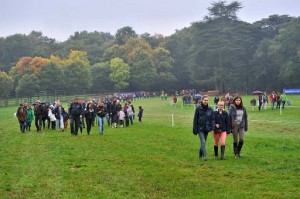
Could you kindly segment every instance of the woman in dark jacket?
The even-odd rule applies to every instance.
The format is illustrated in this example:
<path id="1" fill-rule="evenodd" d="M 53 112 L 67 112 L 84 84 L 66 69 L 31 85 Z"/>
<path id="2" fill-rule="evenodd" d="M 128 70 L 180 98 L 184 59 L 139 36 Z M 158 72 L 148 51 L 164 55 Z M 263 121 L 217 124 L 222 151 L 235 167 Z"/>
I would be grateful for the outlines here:
<path id="1" fill-rule="evenodd" d="M 207 137 L 209 132 L 213 130 L 215 126 L 215 121 L 214 117 L 213 110 L 212 108 L 208 106 L 208 97 L 209 96 L 205 95 L 201 97 L 201 103 L 200 105 L 195 111 L 194 119 L 193 124 L 193 133 L 194 135 L 198 135 L 200 139 L 200 143 L 199 158 L 203 158 L 206 162 L 207 158 L 206 153 L 206 148 L 205 148 Z"/>
<path id="2" fill-rule="evenodd" d="M 87 134 L 89 135 L 91 130 L 92 124 L 95 118 L 94 119 L 95 112 L 94 107 L 92 102 L 89 102 L 87 105 L 86 109 L 84 113 L 85 118 L 87 127 Z"/>
<path id="3" fill-rule="evenodd" d="M 104 102 L 99 101 L 97 108 L 96 113 L 98 117 L 98 123 L 100 127 L 99 126 L 99 131 L 100 135 L 102 135 L 104 131 L 104 122 L 107 112 L 107 110 L 103 103 Z"/>
<path id="4" fill-rule="evenodd" d="M 231 128 L 233 132 L 233 148 L 234 150 L 235 158 L 240 157 L 242 157 L 240 153 L 243 146 L 244 140 L 244 134 L 248 129 L 247 111 L 243 105 L 242 98 L 238 96 L 236 96 L 233 100 L 233 102 L 230 107 L 229 112 L 229 116 L 230 120 Z"/>
<path id="5" fill-rule="evenodd" d="M 215 124 L 215 126 L 213 132 L 212 131 L 214 138 L 214 147 L 215 157 L 218 158 L 218 146 L 220 141 L 221 149 L 221 154 L 220 159 L 222 160 L 224 159 L 225 147 L 225 143 L 227 135 L 228 134 L 230 134 L 230 124 L 229 117 L 228 113 L 224 110 L 225 103 L 223 101 L 219 101 L 217 104 L 218 108 L 215 112 L 214 110 Z"/>

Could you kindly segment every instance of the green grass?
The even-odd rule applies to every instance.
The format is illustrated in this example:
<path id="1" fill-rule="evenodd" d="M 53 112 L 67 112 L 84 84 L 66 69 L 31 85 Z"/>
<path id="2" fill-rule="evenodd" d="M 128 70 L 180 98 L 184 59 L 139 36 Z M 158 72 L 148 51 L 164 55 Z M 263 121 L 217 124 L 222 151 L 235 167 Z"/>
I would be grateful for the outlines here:
<path id="1" fill-rule="evenodd" d="M 180 100 L 177 108 L 171 107 L 169 101 L 160 101 L 159 97 L 132 102 L 137 110 L 140 104 L 145 110 L 142 124 L 137 124 L 137 119 L 132 127 L 112 129 L 106 126 L 103 136 L 98 135 L 98 127 L 93 127 L 91 135 L 87 136 L 85 128 L 83 134 L 76 137 L 70 135 L 69 129 L 65 132 L 46 130 L 40 134 L 36 133 L 33 126 L 33 131 L 23 134 L 19 132 L 17 119 L 12 116 L 17 107 L 0 108 L 0 198 L 296 198 L 300 197 L 299 188 L 300 160 L 299 156 L 300 130 L 300 96 L 288 96 L 294 107 L 287 107 L 280 116 L 279 110 L 253 111 L 247 106 L 249 118 L 249 131 L 246 133 L 242 159 L 234 159 L 232 147 L 232 135 L 227 137 L 226 144 L 225 161 L 213 159 L 213 136 L 209 135 L 207 144 L 208 158 L 206 162 L 198 159 L 199 137 L 192 135 L 192 123 L 194 112 L 194 106 L 181 107 Z M 244 103 L 248 106 L 251 96 L 244 97 Z M 174 126 L 172 127 L 172 113 L 174 117 Z"/>

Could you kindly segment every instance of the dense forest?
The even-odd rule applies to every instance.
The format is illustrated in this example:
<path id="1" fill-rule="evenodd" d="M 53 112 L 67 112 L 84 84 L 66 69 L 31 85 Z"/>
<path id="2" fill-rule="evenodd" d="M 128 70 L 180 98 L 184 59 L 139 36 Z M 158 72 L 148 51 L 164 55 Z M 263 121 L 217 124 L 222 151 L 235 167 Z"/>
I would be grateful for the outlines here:
<path id="1" fill-rule="evenodd" d="M 237 13 L 242 8 L 242 4 L 236 1 L 227 4 L 225 1 L 213 2 L 208 9 L 208 14 L 201 20 L 193 23 L 188 27 L 177 31 L 172 36 L 154 35 L 146 33 L 139 35 L 129 26 L 121 28 L 114 35 L 102 32 L 76 32 L 63 42 L 59 42 L 42 34 L 42 32 L 32 31 L 29 35 L 17 34 L 0 38 L 0 97 L 5 97 L 9 95 L 26 96 L 32 96 L 41 91 L 52 93 L 58 90 L 65 90 L 93 92 L 100 90 L 118 90 L 127 91 L 150 90 L 156 91 L 163 90 L 194 88 L 198 90 L 218 90 L 223 93 L 240 91 L 249 92 L 255 90 L 274 91 L 280 91 L 284 88 L 300 88 L 300 17 L 291 17 L 287 15 L 273 15 L 250 24 L 239 20 Z"/>

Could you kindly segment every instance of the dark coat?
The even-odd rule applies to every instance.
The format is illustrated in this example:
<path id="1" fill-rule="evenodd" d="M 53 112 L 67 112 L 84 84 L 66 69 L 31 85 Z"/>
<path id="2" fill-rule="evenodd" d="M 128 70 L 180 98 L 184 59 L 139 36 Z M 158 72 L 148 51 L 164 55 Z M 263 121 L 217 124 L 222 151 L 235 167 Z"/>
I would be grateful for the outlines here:
<path id="1" fill-rule="evenodd" d="M 231 127 L 228 113 L 225 111 L 223 111 L 221 115 L 219 112 L 220 111 L 214 111 L 215 123 L 215 124 L 219 124 L 219 128 L 217 128 L 222 130 L 222 132 L 226 131 L 228 135 L 230 133 Z M 214 129 L 215 133 L 216 131 L 216 126 Z"/>
<path id="2" fill-rule="evenodd" d="M 215 126 L 215 121 L 214 117 L 213 110 L 210 106 L 206 109 L 205 110 L 201 104 L 195 111 L 194 119 L 193 124 L 193 134 L 196 135 L 200 132 L 204 132 L 207 133 L 213 130 Z"/>
<path id="3" fill-rule="evenodd" d="M 52 109 L 52 112 L 55 116 L 56 119 L 60 119 L 59 108 L 60 107 L 56 107 L 53 111 Z M 63 116 L 65 113 L 65 111 L 63 107 L 61 107 L 61 112 L 62 110 L 61 115 Z"/>
<path id="4" fill-rule="evenodd" d="M 44 109 L 42 105 L 36 105 L 34 108 L 34 114 L 36 118 L 42 117 L 44 114 Z"/>
<path id="5" fill-rule="evenodd" d="M 81 104 L 77 103 L 73 103 L 75 102 L 71 103 L 70 107 L 68 113 L 69 111 L 69 113 L 72 118 L 81 117 L 79 116 L 83 114 L 83 106 Z"/>
<path id="6" fill-rule="evenodd" d="M 89 107 L 86 108 L 88 109 L 84 111 L 84 114 L 85 118 L 90 120 L 94 121 L 95 117 L 95 109 L 94 108 L 90 109 L 89 108 Z"/>
<path id="7" fill-rule="evenodd" d="M 105 117 L 107 113 L 107 110 L 105 106 L 98 106 L 96 112 L 97 116 L 101 117 Z"/>

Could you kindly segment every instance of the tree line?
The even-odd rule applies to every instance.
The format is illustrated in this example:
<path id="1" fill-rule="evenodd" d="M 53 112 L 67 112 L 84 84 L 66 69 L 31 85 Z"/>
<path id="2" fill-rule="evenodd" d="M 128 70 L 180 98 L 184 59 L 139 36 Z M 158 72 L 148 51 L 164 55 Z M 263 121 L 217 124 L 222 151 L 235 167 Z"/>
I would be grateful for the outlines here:
<path id="1" fill-rule="evenodd" d="M 56 89 L 67 89 L 78 91 L 84 89 L 88 91 L 105 90 L 161 90 L 195 88 L 199 90 L 218 90 L 222 92 L 230 92 L 241 91 L 250 92 L 258 89 L 266 91 L 279 91 L 285 88 L 300 87 L 300 18 L 286 15 L 273 15 L 251 24 L 238 19 L 237 12 L 242 8 L 242 4 L 236 1 L 226 4 L 225 0 L 212 3 L 208 10 L 208 14 L 201 20 L 193 23 L 188 27 L 178 30 L 172 35 L 167 37 L 157 34 L 153 35 L 146 33 L 138 35 L 131 27 L 127 26 L 119 29 L 115 35 L 102 32 L 76 32 L 63 42 L 58 42 L 54 39 L 44 36 L 41 32 L 33 31 L 28 35 L 16 34 L 0 39 L 0 95 L 3 97 L 13 93 L 19 96 L 30 96 L 39 91 L 45 91 L 52 94 Z"/>

